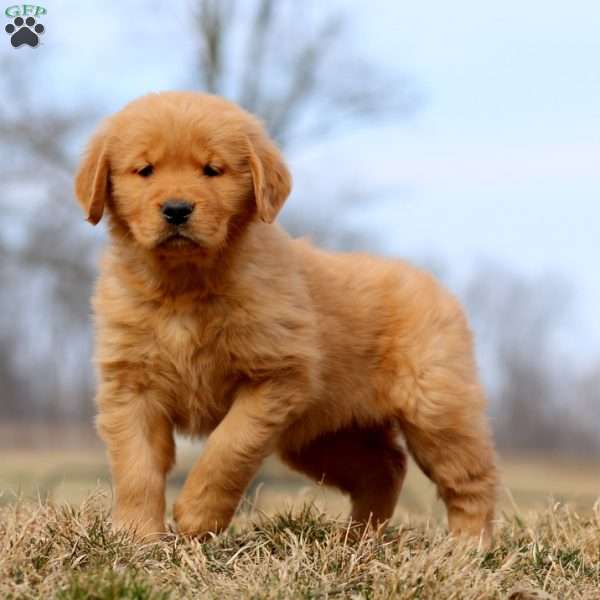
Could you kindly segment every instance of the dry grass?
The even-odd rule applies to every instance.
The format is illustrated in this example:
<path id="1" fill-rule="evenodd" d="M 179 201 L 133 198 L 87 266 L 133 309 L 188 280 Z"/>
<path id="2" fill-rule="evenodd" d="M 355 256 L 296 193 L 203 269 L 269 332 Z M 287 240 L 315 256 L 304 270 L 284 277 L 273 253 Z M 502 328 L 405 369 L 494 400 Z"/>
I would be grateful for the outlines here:
<path id="1" fill-rule="evenodd" d="M 239 516 L 228 532 L 208 542 L 188 541 L 174 537 L 158 543 L 141 545 L 110 531 L 106 497 L 96 493 L 76 508 L 66 505 L 20 500 L 0 508 L 0 598 L 55 598 L 61 600 L 107 599 L 151 600 L 183 598 L 403 598 L 426 599 L 543 598 L 542 589 L 556 599 L 600 599 L 600 503 L 584 517 L 559 504 L 525 518 L 501 518 L 494 550 L 488 552 L 467 546 L 447 536 L 442 529 L 427 524 L 404 522 L 378 537 L 369 536 L 353 542 L 344 524 L 332 520 L 311 507 L 294 514 Z M 536 596 L 527 595 L 525 590 L 539 590 Z"/>
<path id="2" fill-rule="evenodd" d="M 599 465 L 514 457 L 501 462 L 505 492 L 502 496 L 496 549 L 488 553 L 465 547 L 448 538 L 438 523 L 443 510 L 433 487 L 414 466 L 410 470 L 396 513 L 397 525 L 383 537 L 352 542 L 337 515 L 348 514 L 348 501 L 337 492 L 311 484 L 269 460 L 249 492 L 254 509 L 237 517 L 231 531 L 207 544 L 174 539 L 142 547 L 110 532 L 108 513 L 110 488 L 104 452 L 92 449 L 36 452 L 5 450 L 0 472 L 0 512 L 0 598 L 55 598 L 66 600 L 213 598 L 415 598 L 428 599 L 541 598 L 541 589 L 557 600 L 584 598 L 600 600 L 600 504 L 593 505 L 600 489 Z M 184 446 L 178 451 L 178 465 L 169 484 L 169 504 L 173 501 L 200 448 Z M 89 489 L 105 490 L 89 498 Z M 526 595 L 524 590 L 538 590 L 538 596 Z M 550 495 L 562 504 L 548 504 Z M 313 503 L 310 510 L 301 509 L 307 503 Z M 31 501 L 39 494 L 45 501 Z"/>

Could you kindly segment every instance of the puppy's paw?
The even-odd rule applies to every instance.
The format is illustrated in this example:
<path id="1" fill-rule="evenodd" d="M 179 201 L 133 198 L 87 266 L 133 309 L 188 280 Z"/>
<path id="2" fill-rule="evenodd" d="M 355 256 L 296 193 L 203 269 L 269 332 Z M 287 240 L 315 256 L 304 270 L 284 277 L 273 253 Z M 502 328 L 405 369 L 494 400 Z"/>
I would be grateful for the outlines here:
<path id="1" fill-rule="evenodd" d="M 161 540 L 168 532 L 164 522 L 156 519 L 149 518 L 145 518 L 139 515 L 132 515 L 128 516 L 120 515 L 114 515 L 112 527 L 113 531 L 117 533 L 126 533 L 132 536 L 136 541 L 143 542 L 151 542 Z"/>
<path id="2" fill-rule="evenodd" d="M 204 504 L 198 500 L 189 500 L 184 497 L 180 497 L 176 502 L 173 509 L 173 514 L 178 533 L 182 535 L 199 538 L 205 538 L 212 534 L 216 534 L 224 530 L 230 522 L 233 512 L 229 510 L 219 510 Z"/>
<path id="3" fill-rule="evenodd" d="M 480 515 L 467 515 L 457 511 L 449 511 L 449 529 L 451 534 L 459 537 L 462 539 L 478 545 L 483 550 L 490 550 L 493 546 L 493 529 L 490 515 L 485 513 Z"/>

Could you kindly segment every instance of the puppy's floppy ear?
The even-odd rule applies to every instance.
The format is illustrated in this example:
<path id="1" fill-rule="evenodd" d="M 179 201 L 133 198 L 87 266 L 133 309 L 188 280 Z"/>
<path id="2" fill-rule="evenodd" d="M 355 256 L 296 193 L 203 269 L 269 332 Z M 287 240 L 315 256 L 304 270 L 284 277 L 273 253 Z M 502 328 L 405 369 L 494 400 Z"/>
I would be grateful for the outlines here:
<path id="1" fill-rule="evenodd" d="M 109 178 L 110 170 L 107 151 L 107 129 L 103 128 L 94 135 L 87 148 L 75 178 L 75 189 L 77 198 L 87 216 L 87 220 L 95 226 L 100 220 L 104 210 L 104 206 L 110 192 Z"/>
<path id="2" fill-rule="evenodd" d="M 280 152 L 272 141 L 262 132 L 248 138 L 249 146 L 249 159 L 253 182 L 254 194 L 258 217 L 269 224 L 273 222 L 290 192 L 292 183 L 291 176 Z"/>

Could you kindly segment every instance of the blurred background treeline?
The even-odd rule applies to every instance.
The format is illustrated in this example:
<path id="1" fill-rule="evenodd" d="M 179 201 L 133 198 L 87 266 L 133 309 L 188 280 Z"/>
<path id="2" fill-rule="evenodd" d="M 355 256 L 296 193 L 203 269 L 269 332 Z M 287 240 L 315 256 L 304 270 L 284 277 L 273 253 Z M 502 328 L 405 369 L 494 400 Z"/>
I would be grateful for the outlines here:
<path id="1" fill-rule="evenodd" d="M 261 117 L 290 160 L 296 187 L 279 221 L 293 236 L 309 236 L 318 244 L 334 250 L 365 250 L 409 259 L 434 272 L 465 304 L 475 333 L 481 372 L 489 395 L 491 416 L 501 454 L 593 461 L 600 456 L 600 351 L 587 308 L 600 298 L 600 282 L 580 284 L 581 272 L 597 278 L 597 263 L 584 246 L 568 255 L 574 269 L 564 269 L 563 247 L 543 232 L 557 225 L 546 218 L 553 204 L 570 203 L 575 214 L 578 201 L 552 192 L 553 182 L 534 187 L 545 172 L 532 139 L 543 148 L 546 138 L 535 129 L 520 134 L 519 94 L 524 107 L 537 101 L 535 89 L 514 74 L 514 88 L 484 110 L 486 77 L 497 65 L 480 64 L 481 81 L 461 63 L 475 60 L 460 43 L 471 9 L 459 2 L 451 23 L 444 11 L 430 19 L 390 2 L 375 2 L 368 20 L 358 3 L 301 3 L 288 0 L 192 0 L 172 3 L 132 2 L 126 16 L 119 3 L 107 2 L 95 10 L 66 2 L 44 4 L 48 11 L 43 44 L 35 50 L 2 44 L 0 76 L 0 446 L 4 449 L 94 445 L 93 416 L 92 325 L 89 302 L 105 231 L 85 224 L 72 191 L 73 174 L 84 143 L 100 119 L 141 93 L 169 88 L 187 88 L 225 95 Z M 453 157 L 448 131 L 461 125 L 435 106 L 462 99 L 469 132 L 514 126 L 513 139 L 529 149 L 514 146 L 518 167 L 533 165 L 527 181 L 500 163 L 494 176 L 510 179 L 523 213 L 496 183 L 480 173 L 495 166 L 483 165 L 475 145 L 472 160 Z M 423 44 L 426 60 L 407 42 L 406 56 L 401 54 L 402 20 L 446 33 L 457 45 L 442 49 L 440 40 L 429 38 Z M 494 36 L 511 44 L 510 28 L 520 13 L 516 3 L 508 2 L 503 19 L 483 7 L 481 17 L 491 29 L 469 43 L 482 43 Z M 519 46 L 533 57 L 523 69 L 531 81 L 547 78 L 542 41 L 549 35 L 532 22 L 529 34 L 539 42 Z M 535 213 L 530 235 L 503 240 L 497 215 L 504 201 L 517 231 L 530 203 Z M 437 83 L 434 69 L 419 71 L 420 64 L 445 64 L 451 55 L 456 75 Z M 460 220 L 454 206 L 471 202 L 478 218 Z M 464 188 L 444 184 L 455 169 L 466 174 Z M 580 223 L 560 222 L 577 247 Z M 488 187 L 495 208 L 485 219 L 485 197 L 476 195 Z M 458 250 L 445 255 L 444 244 L 423 245 L 447 236 Z M 577 200 L 589 204 L 592 215 L 597 198 L 586 188 Z M 419 176 L 442 184 L 420 195 Z M 529 255 L 537 244 L 546 260 L 532 264 Z M 558 64 L 556 94 L 563 94 L 559 79 L 571 66 Z M 442 86 L 462 88 L 462 96 L 435 91 Z M 580 146 L 599 159 L 598 147 L 584 141 Z M 600 95 L 597 80 L 579 92 Z M 518 56 L 500 57 L 498 65 L 517 64 Z M 579 22 L 573 22 L 565 37 L 575 36 Z M 565 114 L 556 117 L 556 130 L 562 130 Z M 87 18 L 96 33 L 81 30 Z M 475 191 L 469 187 L 470 176 L 481 184 Z M 544 125 L 552 131 L 551 106 Z M 438 223 L 433 234 L 422 221 Z M 501 51 L 483 47 L 484 57 Z M 499 70 L 510 85 L 511 72 Z M 512 146 L 499 134 L 500 147 Z M 584 219 L 584 226 L 597 227 L 597 223 Z M 592 187 L 600 182 L 586 174 Z M 593 126 L 600 131 L 598 112 Z"/>

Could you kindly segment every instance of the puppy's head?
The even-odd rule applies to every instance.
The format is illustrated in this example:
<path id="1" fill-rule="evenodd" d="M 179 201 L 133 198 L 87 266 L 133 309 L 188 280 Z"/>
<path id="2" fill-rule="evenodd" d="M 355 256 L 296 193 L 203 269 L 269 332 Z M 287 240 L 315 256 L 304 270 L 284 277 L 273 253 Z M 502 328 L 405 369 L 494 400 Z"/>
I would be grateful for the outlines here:
<path id="1" fill-rule="evenodd" d="M 98 223 L 106 209 L 118 224 L 126 228 L 139 245 L 166 255 L 182 255 L 214 252 L 226 244 L 231 227 L 242 215 L 272 223 L 289 193 L 291 184 L 290 176 L 279 152 L 256 119 L 235 105 L 215 96 L 193 93 L 168 92 L 141 97 L 106 121 L 92 139 L 76 175 L 76 195 L 91 223 Z"/>

